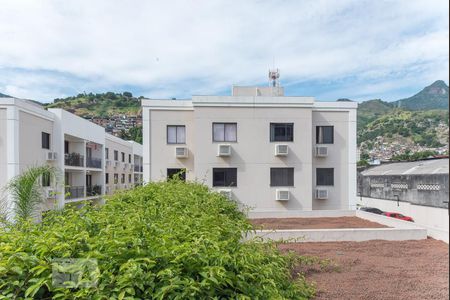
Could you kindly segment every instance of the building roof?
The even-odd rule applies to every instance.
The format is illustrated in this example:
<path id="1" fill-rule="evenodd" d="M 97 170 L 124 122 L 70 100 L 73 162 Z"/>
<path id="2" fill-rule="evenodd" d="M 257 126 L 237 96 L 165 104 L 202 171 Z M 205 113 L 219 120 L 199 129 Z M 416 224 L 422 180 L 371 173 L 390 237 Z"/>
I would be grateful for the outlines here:
<path id="1" fill-rule="evenodd" d="M 430 174 L 449 174 L 449 159 L 447 158 L 445 159 L 434 159 L 411 162 L 404 162 L 383 164 L 379 166 L 371 168 L 360 173 L 365 176 L 393 175 L 407 175 Z"/>

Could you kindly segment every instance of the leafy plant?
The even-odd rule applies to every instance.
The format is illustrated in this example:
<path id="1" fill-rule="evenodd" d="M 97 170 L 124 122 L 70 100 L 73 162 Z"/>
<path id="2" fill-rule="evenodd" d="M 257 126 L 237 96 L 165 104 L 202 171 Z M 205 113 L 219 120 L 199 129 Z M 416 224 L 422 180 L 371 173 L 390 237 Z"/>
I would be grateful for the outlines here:
<path id="1" fill-rule="evenodd" d="M 56 182 L 57 172 L 55 168 L 51 166 L 45 165 L 43 166 L 31 167 L 12 179 L 6 186 L 6 193 L 10 195 L 12 199 L 12 207 L 8 207 L 7 199 L 3 198 L 4 203 L 2 205 L 4 209 L 4 214 L 8 214 L 9 210 L 12 210 L 15 221 L 22 221 L 34 217 L 39 213 L 40 206 L 46 199 L 43 193 L 43 188 L 41 184 L 41 179 L 46 177 L 46 180 Z"/>
<path id="2" fill-rule="evenodd" d="M 86 205 L 80 210 L 68 208 L 58 212 L 49 212 L 40 224 L 25 223 L 20 230 L 13 226 L 7 230 L 0 229 L 0 299 L 63 299 L 308 299 L 314 295 L 314 290 L 301 275 L 296 280 L 291 272 L 294 262 L 293 255 L 282 255 L 275 244 L 245 239 L 246 234 L 253 229 L 244 213 L 238 210 L 238 205 L 217 193 L 211 192 L 203 185 L 174 179 L 167 182 L 152 183 L 129 191 L 118 193 L 107 200 L 104 206 L 98 207 Z M 58 287 L 52 284 L 52 262 L 59 258 L 97 259 L 98 269 L 95 286 L 90 288 L 74 285 L 70 288 Z"/>

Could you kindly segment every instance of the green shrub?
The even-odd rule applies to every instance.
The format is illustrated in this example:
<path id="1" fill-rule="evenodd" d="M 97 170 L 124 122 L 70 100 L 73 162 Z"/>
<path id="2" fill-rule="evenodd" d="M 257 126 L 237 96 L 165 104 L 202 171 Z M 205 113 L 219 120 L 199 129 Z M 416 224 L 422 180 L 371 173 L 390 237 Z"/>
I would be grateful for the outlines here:
<path id="1" fill-rule="evenodd" d="M 273 244 L 262 243 L 255 240 L 244 242 L 242 236 L 252 228 L 244 214 L 237 209 L 237 204 L 216 193 L 212 193 L 203 185 L 172 180 L 168 182 L 154 183 L 115 195 L 102 207 L 87 206 L 79 210 L 67 208 L 62 211 L 48 213 L 41 224 L 28 223 L 0 229 L 0 299 L 72 299 L 276 299 L 306 299 L 314 295 L 313 288 L 307 284 L 301 276 L 294 280 L 291 275 L 294 259 L 289 255 L 282 255 Z M 98 280 L 95 287 L 55 288 L 52 284 L 52 260 L 58 258 L 89 258 L 98 260 Z"/>

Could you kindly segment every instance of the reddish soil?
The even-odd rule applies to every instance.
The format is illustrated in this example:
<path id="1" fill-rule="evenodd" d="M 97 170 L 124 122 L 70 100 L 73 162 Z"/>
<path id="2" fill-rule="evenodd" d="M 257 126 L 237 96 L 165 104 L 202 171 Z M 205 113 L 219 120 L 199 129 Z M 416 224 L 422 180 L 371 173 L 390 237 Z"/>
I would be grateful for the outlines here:
<path id="1" fill-rule="evenodd" d="M 319 218 L 270 218 L 254 219 L 250 220 L 252 224 L 263 229 L 327 229 L 350 228 L 386 228 L 386 226 L 356 217 L 323 217 Z"/>
<path id="2" fill-rule="evenodd" d="M 331 260 L 338 267 L 322 268 L 315 266 L 298 268 L 295 272 L 302 271 L 310 282 L 315 282 L 317 290 L 317 299 L 381 299 L 385 300 L 394 299 L 422 300 L 431 299 L 449 299 L 449 249 L 448 244 L 430 238 L 426 240 L 412 241 L 386 241 L 344 242 L 308 243 L 286 244 L 279 245 L 282 251 L 292 250 L 303 256 L 313 256 Z"/>

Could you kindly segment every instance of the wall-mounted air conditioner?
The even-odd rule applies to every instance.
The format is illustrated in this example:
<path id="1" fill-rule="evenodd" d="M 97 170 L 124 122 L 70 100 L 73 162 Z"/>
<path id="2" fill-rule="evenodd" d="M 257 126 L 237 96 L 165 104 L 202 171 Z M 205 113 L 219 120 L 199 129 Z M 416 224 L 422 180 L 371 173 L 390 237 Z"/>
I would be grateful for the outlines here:
<path id="1" fill-rule="evenodd" d="M 219 188 L 218 193 L 224 196 L 229 199 L 233 198 L 232 197 L 232 191 L 229 189 L 220 189 Z"/>
<path id="2" fill-rule="evenodd" d="M 279 201 L 288 201 L 290 198 L 290 193 L 288 189 L 276 189 L 276 200 Z"/>
<path id="3" fill-rule="evenodd" d="M 276 145 L 275 146 L 275 156 L 287 156 L 288 154 L 288 145 L 282 144 L 278 144 Z"/>
<path id="4" fill-rule="evenodd" d="M 318 157 L 324 157 L 328 156 L 328 147 L 324 146 L 316 146 L 315 149 L 315 156 Z"/>
<path id="5" fill-rule="evenodd" d="M 45 159 L 48 161 L 53 161 L 57 159 L 57 154 L 58 153 L 49 151 L 45 153 Z"/>
<path id="6" fill-rule="evenodd" d="M 188 156 L 188 148 L 186 147 L 176 147 L 175 150 L 175 154 L 176 158 L 187 158 Z"/>
<path id="7" fill-rule="evenodd" d="M 231 145 L 227 144 L 219 144 L 218 147 L 218 152 L 217 156 L 230 156 L 231 154 Z"/>
<path id="8" fill-rule="evenodd" d="M 328 190 L 323 188 L 316 188 L 315 193 L 315 198 L 318 199 L 328 199 Z"/>

